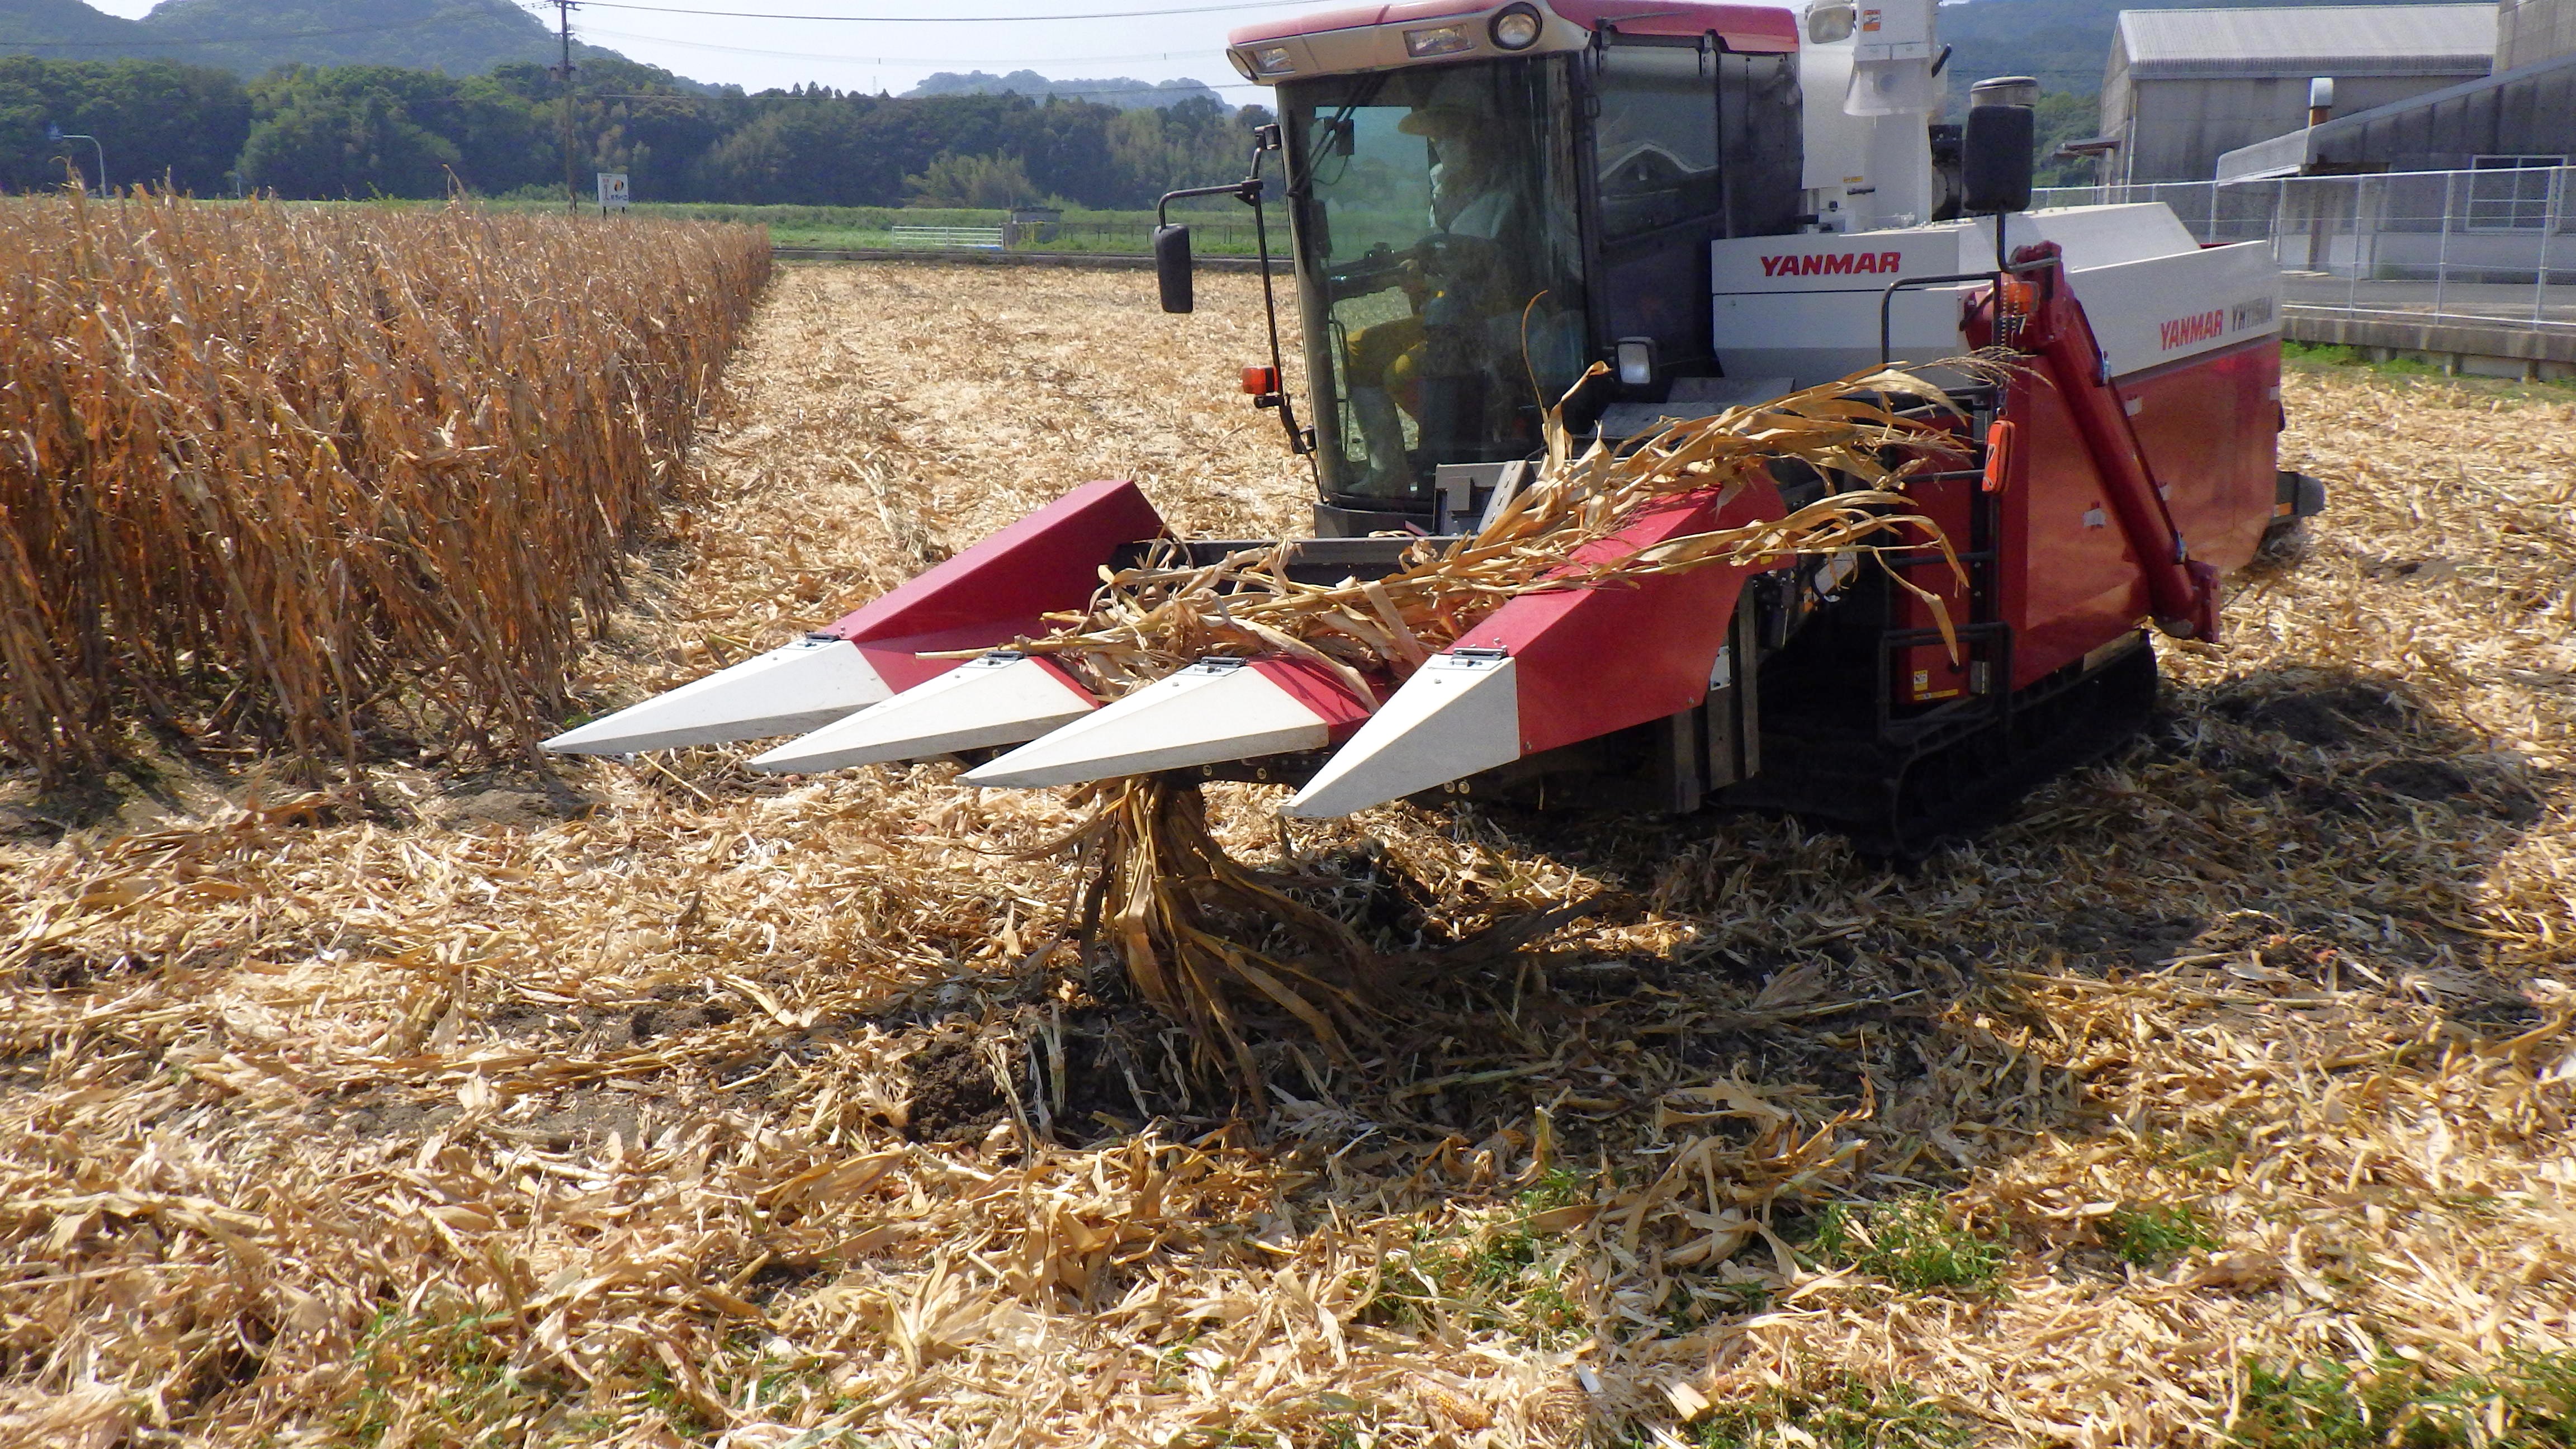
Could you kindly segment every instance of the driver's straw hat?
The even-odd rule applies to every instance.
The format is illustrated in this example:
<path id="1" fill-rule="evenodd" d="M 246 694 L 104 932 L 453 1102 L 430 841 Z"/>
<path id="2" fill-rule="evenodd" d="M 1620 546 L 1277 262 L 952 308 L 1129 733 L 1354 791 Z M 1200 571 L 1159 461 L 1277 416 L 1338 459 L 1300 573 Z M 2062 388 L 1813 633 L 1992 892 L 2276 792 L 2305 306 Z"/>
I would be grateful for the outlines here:
<path id="1" fill-rule="evenodd" d="M 1414 110 L 1398 122 L 1398 129 L 1404 133 L 1436 140 L 1446 140 L 1468 134 L 1485 119 L 1477 112 L 1458 105 L 1434 103 Z"/>
<path id="2" fill-rule="evenodd" d="M 1476 86 L 1465 77 L 1453 74 L 1442 78 L 1397 126 L 1402 133 L 1436 139 L 1447 139 L 1462 135 L 1490 121 L 1490 107 L 1483 103 Z"/>

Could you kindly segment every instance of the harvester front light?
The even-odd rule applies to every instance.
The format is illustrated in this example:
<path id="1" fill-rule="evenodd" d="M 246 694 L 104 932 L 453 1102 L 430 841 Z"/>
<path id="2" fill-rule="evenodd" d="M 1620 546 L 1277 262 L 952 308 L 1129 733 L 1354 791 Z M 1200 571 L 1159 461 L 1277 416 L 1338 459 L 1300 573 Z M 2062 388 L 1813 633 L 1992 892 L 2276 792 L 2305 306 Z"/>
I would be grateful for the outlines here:
<path id="1" fill-rule="evenodd" d="M 1413 58 L 1424 58 L 1456 53 L 1472 49 L 1475 43 L 1467 26 L 1461 23 L 1405 31 L 1405 41 L 1408 55 Z"/>
<path id="2" fill-rule="evenodd" d="M 1293 69 L 1293 59 L 1287 47 L 1267 47 L 1256 50 L 1252 55 L 1256 72 L 1267 75 L 1286 72 Z"/>
<path id="3" fill-rule="evenodd" d="M 1628 337 L 1617 340 L 1614 351 L 1616 372 L 1619 381 L 1626 387 L 1650 387 L 1655 379 L 1656 364 L 1654 339 L 1647 337 Z"/>
<path id="4" fill-rule="evenodd" d="M 1517 5 L 1495 16 L 1489 25 L 1489 34 L 1495 46 L 1507 51 L 1518 51 L 1528 48 L 1539 39 L 1543 28 L 1541 19 L 1535 10 L 1523 5 Z"/>

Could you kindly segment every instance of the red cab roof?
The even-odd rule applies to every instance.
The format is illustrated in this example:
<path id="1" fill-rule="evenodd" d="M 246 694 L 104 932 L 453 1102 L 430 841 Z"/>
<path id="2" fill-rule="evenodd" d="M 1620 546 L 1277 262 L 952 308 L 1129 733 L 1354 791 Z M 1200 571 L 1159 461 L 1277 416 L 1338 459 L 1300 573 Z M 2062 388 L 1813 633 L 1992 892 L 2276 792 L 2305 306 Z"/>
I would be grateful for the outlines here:
<path id="1" fill-rule="evenodd" d="M 1563 19 L 1588 28 L 1611 27 L 1623 34 L 1676 37 L 1715 33 L 1731 51 L 1750 53 L 1789 53 L 1798 49 L 1798 26 L 1793 12 L 1778 7 L 1671 0 L 1545 0 L 1545 7 Z M 1357 6 L 1246 26 L 1230 32 L 1229 45 L 1239 46 L 1329 31 L 1481 13 L 1493 7 L 1489 0 L 1410 0 L 1406 3 Z"/>

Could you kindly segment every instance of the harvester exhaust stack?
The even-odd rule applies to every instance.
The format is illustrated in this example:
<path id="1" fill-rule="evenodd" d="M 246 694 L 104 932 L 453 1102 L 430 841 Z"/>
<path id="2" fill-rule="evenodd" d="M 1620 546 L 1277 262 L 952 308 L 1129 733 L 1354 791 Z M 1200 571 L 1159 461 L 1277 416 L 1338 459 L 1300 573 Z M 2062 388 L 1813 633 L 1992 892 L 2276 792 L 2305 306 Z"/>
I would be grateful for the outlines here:
<path id="1" fill-rule="evenodd" d="M 1291 817 L 1322 818 L 1345 815 L 1448 783 L 1519 758 L 1522 752 L 1515 665 L 1510 657 L 1479 651 L 1438 655 L 1428 660 L 1281 811 Z"/>
<path id="2" fill-rule="evenodd" d="M 1368 708 L 1325 668 L 1301 660 L 1206 658 L 962 776 L 966 783 L 984 786 L 1031 787 L 1061 785 L 1325 748 L 1367 719 Z"/>
<path id="3" fill-rule="evenodd" d="M 753 769 L 776 773 L 816 772 L 877 763 L 930 758 L 962 751 L 1020 744 L 1090 714 L 1099 705 L 1055 663 L 1011 651 L 995 652 L 749 761 Z"/>
<path id="4" fill-rule="evenodd" d="M 814 729 L 889 698 L 894 691 L 858 646 L 835 635 L 817 634 L 749 659 L 665 694 L 547 739 L 545 749 L 568 754 L 624 754 L 647 750 L 713 744 Z"/>

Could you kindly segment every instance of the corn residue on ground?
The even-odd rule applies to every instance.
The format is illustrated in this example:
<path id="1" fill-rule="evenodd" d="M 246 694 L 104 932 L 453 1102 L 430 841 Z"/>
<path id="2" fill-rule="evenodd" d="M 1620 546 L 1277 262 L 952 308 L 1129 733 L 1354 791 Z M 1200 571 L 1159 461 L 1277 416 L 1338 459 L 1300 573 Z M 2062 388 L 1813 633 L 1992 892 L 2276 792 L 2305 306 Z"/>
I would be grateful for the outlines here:
<path id="1" fill-rule="evenodd" d="M 365 797 L 293 786 L 283 764 L 220 777 L 175 759 L 84 817 L 23 787 L 0 795 L 0 1442 L 75 1445 L 1660 1445 L 2295 1445 L 2565 1442 L 2576 1419 L 2576 1173 L 2570 1147 L 2576 684 L 2576 409 L 2559 397 L 2327 369 L 2291 377 L 2285 462 L 2326 478 L 2332 503 L 2298 557 L 2236 582 L 2222 646 L 2162 645 L 2168 694 L 2146 738 L 2037 794 L 2005 829 L 1904 871 L 1785 821 L 1600 819 L 1392 808 L 1282 836 L 1257 789 L 1212 790 L 1220 835 L 1240 858 L 1305 872 L 1314 898 L 1430 972 L 1355 1065 L 1284 1033 L 1261 1047 L 1273 1100 L 1243 1115 L 1178 1069 L 1187 1044 L 1065 940 L 1071 873 L 1032 850 L 1074 824 L 1056 792 L 975 792 L 936 766 L 783 781 L 740 770 L 741 750 L 568 764 L 559 779 L 461 773 L 434 755 L 380 766 Z M 1132 475 L 1181 528 L 1243 538 L 1302 527 L 1304 476 L 1229 383 L 1260 348 L 1254 280 L 1210 277 L 1196 317 L 1164 318 L 1139 274 L 905 267 L 787 269 L 733 365 L 726 425 L 702 433 L 676 533 L 579 684 L 605 710 L 792 637 L 1083 480 Z"/>

